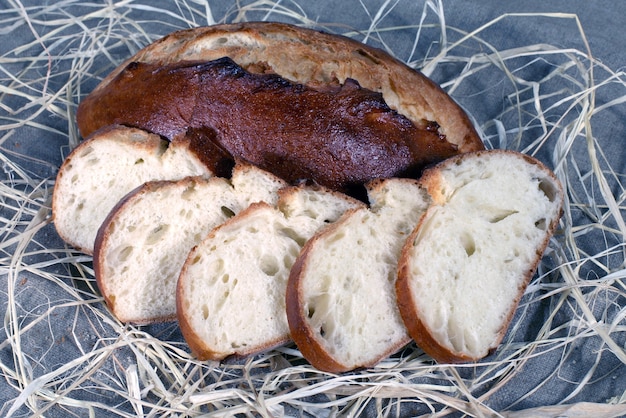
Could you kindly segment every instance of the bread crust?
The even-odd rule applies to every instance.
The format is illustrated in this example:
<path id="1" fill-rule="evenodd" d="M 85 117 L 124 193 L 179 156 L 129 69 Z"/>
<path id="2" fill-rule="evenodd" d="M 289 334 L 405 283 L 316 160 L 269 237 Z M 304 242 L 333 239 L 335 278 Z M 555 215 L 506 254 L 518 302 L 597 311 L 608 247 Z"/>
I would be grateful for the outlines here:
<path id="1" fill-rule="evenodd" d="M 437 121 L 450 142 L 458 145 L 461 153 L 485 148 L 466 113 L 433 81 L 382 50 L 359 42 L 350 38 L 283 23 L 267 22 L 247 22 L 243 23 L 215 25 L 176 31 L 147 46 L 121 64 L 96 87 L 95 92 L 104 89 L 130 62 L 140 62 L 164 65 L 185 61 L 209 61 L 228 56 L 244 68 L 264 62 L 276 73 L 289 80 L 301 83 L 328 83 L 336 77 L 343 84 L 347 78 L 355 79 L 363 87 L 381 93 L 388 104 L 416 123 L 423 119 Z"/>
<path id="2" fill-rule="evenodd" d="M 244 68 L 253 69 L 257 66 L 270 69 L 281 77 L 296 83 L 319 86 L 338 81 L 343 84 L 349 79 L 355 79 L 362 88 L 381 93 L 386 103 L 417 126 L 424 126 L 424 121 L 435 121 L 439 132 L 462 153 L 483 149 L 483 144 L 464 111 L 435 83 L 420 73 L 383 51 L 348 38 L 281 23 L 251 22 L 247 23 L 219 25 L 177 31 L 149 45 L 127 60 L 105 78 L 87 98 L 81 103 L 77 112 L 77 119 L 80 131 L 84 136 L 102 124 L 98 120 L 99 106 L 97 98 L 132 63 L 146 63 L 163 66 L 186 62 L 205 62 L 228 57 Z M 211 147 L 211 153 L 219 150 L 212 141 L 203 141 L 201 147 Z M 330 171 L 332 160 L 327 165 L 321 164 L 320 172 Z M 176 113 L 164 109 L 164 118 Z M 379 176 L 374 172 L 366 181 Z M 170 102 L 181 103 L 175 96 Z M 298 153 L 298 148 L 294 147 L 290 153 Z M 129 120 L 124 123 L 132 124 L 134 120 Z"/>
<path id="3" fill-rule="evenodd" d="M 486 356 L 476 357 L 460 351 L 452 350 L 438 341 L 430 327 L 422 321 L 423 314 L 411 291 L 410 256 L 410 248 L 419 235 L 422 227 L 437 209 L 438 205 L 445 204 L 445 197 L 441 194 L 443 180 L 441 170 L 459 163 L 464 159 L 479 157 L 487 153 L 494 154 L 506 154 L 515 155 L 522 158 L 531 164 L 538 166 L 543 173 L 550 177 L 557 189 L 553 191 L 556 200 L 560 201 L 560 211 L 545 229 L 545 237 L 541 243 L 536 249 L 536 257 L 527 269 L 518 285 L 517 295 L 511 303 L 510 307 L 494 342 L 489 349 L 487 356 L 494 352 L 504 337 L 518 305 L 539 264 L 550 239 L 558 225 L 562 212 L 563 190 L 561 185 L 554 173 L 538 160 L 527 155 L 512 150 L 491 150 L 473 152 L 453 157 L 430 168 L 425 171 L 419 182 L 430 194 L 434 204 L 423 214 L 417 226 L 408 238 L 400 256 L 398 267 L 398 278 L 396 282 L 396 293 L 399 310 L 409 333 L 418 346 L 439 363 L 457 363 L 477 361 Z"/>

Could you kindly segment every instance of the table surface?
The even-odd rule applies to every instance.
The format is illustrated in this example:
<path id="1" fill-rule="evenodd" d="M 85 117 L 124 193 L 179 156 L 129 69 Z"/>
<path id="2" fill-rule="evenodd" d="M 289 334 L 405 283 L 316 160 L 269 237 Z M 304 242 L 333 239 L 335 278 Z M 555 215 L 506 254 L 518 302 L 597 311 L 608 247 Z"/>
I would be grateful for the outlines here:
<path id="1" fill-rule="evenodd" d="M 626 416 L 626 282 L 623 208 L 626 168 L 626 82 L 623 70 L 626 59 L 626 2 L 540 1 L 315 1 L 164 1 L 132 0 L 116 2 L 70 0 L 50 2 L 8 0 L 0 3 L 0 157 L 2 161 L 0 211 L 0 306 L 5 316 L 0 326 L 0 416 L 190 416 L 237 413 L 265 416 L 401 415 L 476 416 L 499 413 L 503 416 Z M 91 258 L 66 246 L 55 233 L 50 207 L 56 171 L 69 152 L 80 140 L 74 120 L 77 103 L 116 65 L 153 40 L 179 28 L 245 20 L 284 21 L 342 34 L 386 50 L 434 79 L 469 113 L 488 148 L 510 148 L 536 156 L 554 170 L 566 189 L 567 199 L 561 224 L 522 300 L 500 349 L 478 364 L 438 365 L 412 344 L 374 368 L 336 376 L 318 372 L 303 361 L 292 344 L 253 358 L 219 364 L 192 359 L 175 323 L 135 326 L 118 323 L 105 308 L 92 275 Z"/>

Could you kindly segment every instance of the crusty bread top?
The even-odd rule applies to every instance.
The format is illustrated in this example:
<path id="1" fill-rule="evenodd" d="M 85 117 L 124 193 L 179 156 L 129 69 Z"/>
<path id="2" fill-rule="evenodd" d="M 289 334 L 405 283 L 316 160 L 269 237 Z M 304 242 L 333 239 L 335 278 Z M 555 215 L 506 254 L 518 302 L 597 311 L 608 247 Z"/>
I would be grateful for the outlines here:
<path id="1" fill-rule="evenodd" d="M 382 50 L 361 43 L 349 38 L 286 24 L 266 22 L 248 22 L 246 23 L 217 25 L 177 31 L 149 45 L 127 60 L 101 82 L 93 92 L 103 89 L 131 62 L 155 63 L 163 65 L 186 61 L 209 61 L 228 56 L 244 68 L 262 64 L 286 79 L 303 84 L 327 83 L 337 78 L 342 84 L 347 78 L 355 79 L 364 88 L 382 93 L 387 104 L 417 124 L 421 124 L 423 120 L 436 121 L 448 141 L 457 145 L 460 152 L 465 152 L 483 149 L 483 144 L 464 111 L 436 84 L 419 72 L 409 67 Z"/>

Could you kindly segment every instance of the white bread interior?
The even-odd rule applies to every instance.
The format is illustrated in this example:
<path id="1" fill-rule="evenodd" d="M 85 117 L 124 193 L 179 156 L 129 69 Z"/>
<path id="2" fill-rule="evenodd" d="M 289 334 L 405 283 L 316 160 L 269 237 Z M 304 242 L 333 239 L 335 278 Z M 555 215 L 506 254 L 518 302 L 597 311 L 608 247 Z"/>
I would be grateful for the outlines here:
<path id="1" fill-rule="evenodd" d="M 52 209 L 55 228 L 60 236 L 72 246 L 88 254 L 93 254 L 95 239 L 99 228 L 111 209 L 117 204 L 120 199 L 137 187 L 150 180 L 180 179 L 189 176 L 211 177 L 212 173 L 188 148 L 188 143 L 175 141 L 170 143 L 142 130 L 118 126 L 113 126 L 97 132 L 93 136 L 79 144 L 64 161 L 57 175 L 53 195 Z"/>
<path id="2" fill-rule="evenodd" d="M 183 264 L 190 250 L 204 238 L 211 230 L 254 202 L 264 202 L 275 203 L 278 198 L 277 190 L 286 186 L 285 182 L 269 173 L 244 163 L 238 163 L 233 170 L 232 183 L 220 177 L 204 178 L 187 178 L 175 181 L 148 182 L 124 198 L 111 212 L 99 230 L 94 251 L 94 267 L 99 288 L 112 312 L 121 322 L 146 323 L 176 319 L 176 283 Z"/>
<path id="3" fill-rule="evenodd" d="M 290 337 L 285 310 L 285 288 L 290 269 L 302 246 L 317 230 L 337 219 L 344 211 L 362 204 L 341 194 L 322 189 L 301 186 L 283 189 L 277 207 L 262 203 L 254 204 L 212 231 L 190 254 L 184 265 L 178 281 L 177 306 L 178 317 L 182 332 L 192 351 L 200 359 L 221 360 L 230 356 L 243 356 L 262 351 L 289 341 Z"/>
<path id="4" fill-rule="evenodd" d="M 499 345 L 514 312 L 560 218 L 563 196 L 561 186 L 553 173 L 535 159 L 516 152 L 498 150 L 472 153 L 447 160 L 426 172 L 421 181 L 433 199 L 433 203 L 404 247 L 397 286 L 401 313 L 412 337 L 430 355 L 442 362 L 472 361 L 485 357 Z"/>
<path id="5" fill-rule="evenodd" d="M 428 206 L 428 197 L 415 181 L 406 179 L 389 179 L 372 182 L 367 188 L 372 208 L 361 208 L 349 212 L 337 222 L 314 237 L 307 243 L 292 270 L 288 285 L 287 310 L 292 336 L 302 353 L 316 368 L 332 372 L 341 372 L 375 364 L 411 341 L 397 309 L 395 287 L 397 262 L 404 242 Z"/>

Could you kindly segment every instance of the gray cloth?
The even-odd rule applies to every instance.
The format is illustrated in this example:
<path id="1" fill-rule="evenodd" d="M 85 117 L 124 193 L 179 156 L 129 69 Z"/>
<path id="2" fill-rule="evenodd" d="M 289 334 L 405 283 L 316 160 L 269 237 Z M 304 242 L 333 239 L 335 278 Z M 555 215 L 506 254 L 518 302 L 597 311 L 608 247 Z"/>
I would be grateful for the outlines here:
<path id="1" fill-rule="evenodd" d="M 328 376 L 317 375 L 292 353 L 293 346 L 266 354 L 269 359 L 260 370 L 245 360 L 172 370 L 171 363 L 181 367 L 187 348 L 175 323 L 137 327 L 120 325 L 113 320 L 100 299 L 89 257 L 65 248 L 50 220 L 50 199 L 56 171 L 78 137 L 73 120 L 76 104 L 116 65 L 149 42 L 178 28 L 240 19 L 234 1 L 182 2 L 140 0 L 125 2 L 44 1 L 0 2 L 0 146 L 2 186 L 23 194 L 20 199 L 0 198 L 0 304 L 5 320 L 0 326 L 0 415 L 5 416 L 15 404 L 14 416 L 29 416 L 36 410 L 47 416 L 103 416 L 165 415 L 169 407 L 180 411 L 190 404 L 185 394 L 208 396 L 228 379 L 233 392 L 276 380 L 259 398 L 294 393 Z M 558 100 L 580 91 L 586 82 L 581 69 L 591 64 L 585 55 L 586 46 L 573 15 L 577 15 L 595 60 L 594 81 L 602 83 L 626 64 L 626 2 L 604 1 L 450 1 L 443 3 L 443 17 L 436 16 L 438 2 L 353 0 L 349 1 L 278 2 L 274 9 L 252 1 L 239 2 L 240 8 L 255 4 L 245 15 L 245 20 L 277 20 L 300 23 L 282 11 L 295 10 L 316 28 L 345 34 L 393 52 L 398 58 L 426 71 L 470 113 L 490 147 L 508 147 L 535 153 L 533 142 L 544 134 L 532 96 L 538 81 L 548 124 L 573 122 L 585 104 Z M 578 231 L 579 254 L 569 251 L 562 235 L 555 238 L 515 316 L 505 340 L 508 348 L 476 365 L 438 368 L 413 344 L 395 356 L 419 357 L 420 371 L 432 366 L 432 373 L 406 371 L 381 383 L 372 373 L 353 378 L 332 396 L 311 389 L 298 400 L 316 405 L 305 408 L 296 402 L 269 407 L 270 412 L 297 415 L 306 410 L 312 416 L 350 411 L 374 417 L 381 407 L 391 415 L 410 416 L 439 412 L 455 415 L 525 410 L 541 406 L 587 402 L 605 405 L 624 401 L 626 386 L 624 362 L 626 338 L 623 238 L 618 231 L 620 222 L 608 217 L 605 230 Z M 607 177 L 607 190 L 621 203 L 626 162 L 624 104 L 605 108 L 591 119 L 593 137 Z M 596 180 L 586 177 L 572 186 L 568 221 L 577 228 L 608 212 Z M 506 65 L 521 82 L 513 85 L 492 52 L 542 44 L 537 50 L 564 49 L 583 66 L 554 71 L 567 60 L 563 52 L 515 58 Z M 381 401 L 346 402 L 336 411 L 331 402 L 375 383 L 382 388 L 401 388 L 400 398 L 380 395 Z M 571 174 L 590 170 L 588 142 L 579 134 L 561 172 Z M 435 66 L 426 65 L 440 52 L 442 40 L 438 25 L 445 22 L 448 45 L 506 13 L 512 14 L 480 31 L 478 40 L 463 41 Z M 554 169 L 563 151 L 552 144 L 569 131 L 547 125 L 548 139 L 536 155 Z M 616 80 L 596 90 L 595 105 L 599 109 L 626 94 L 626 85 Z M 578 257 L 590 260 L 570 265 L 579 293 L 558 291 L 568 279 L 553 267 Z M 281 371 L 289 362 L 302 367 L 301 381 L 281 381 Z M 535 340 L 541 341 L 532 355 L 516 361 L 516 350 Z M 135 372 L 143 377 L 136 396 L 146 404 L 128 402 Z M 80 55 L 89 44 L 107 44 L 108 54 Z M 192 417 L 227 404 L 216 399 L 211 405 L 188 413 Z M 436 389 L 461 380 L 466 388 L 449 392 Z M 467 410 L 469 395 L 480 400 L 482 410 Z M 489 360 L 513 357 L 506 367 L 493 367 Z M 586 287 L 584 283 L 614 277 L 603 287 Z M 170 342 L 166 354 L 160 354 L 155 341 Z M 367 32 L 374 20 L 378 29 L 403 27 L 407 29 Z M 505 110 L 517 100 L 522 102 L 520 113 Z M 77 76 L 71 72 L 76 68 L 88 68 L 91 73 Z M 29 386 L 23 388 L 14 375 L 26 376 Z M 589 312 L 580 309 L 578 297 L 589 302 Z M 468 76 L 458 85 L 448 82 L 463 73 Z M 417 26 L 424 16 L 424 27 L 416 44 Z M 596 197 L 595 203 L 584 198 L 588 192 Z M 179 393 L 180 398 L 169 398 L 167 393 Z M 465 58 L 473 55 L 477 59 L 469 64 Z M 473 76 L 471 69 L 486 66 Z M 63 377 L 63 384 L 54 383 L 57 376 Z M 603 408 L 591 409 L 602 417 Z M 555 12 L 553 16 L 528 15 Z M 612 177 L 607 166 L 619 174 Z M 610 351 L 621 350 L 621 358 Z M 607 416 L 618 416 L 613 408 Z M 115 6 L 116 15 L 106 11 Z"/>

